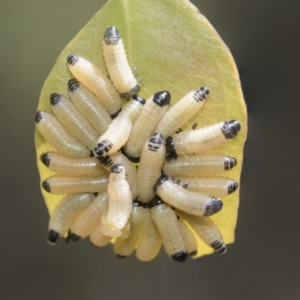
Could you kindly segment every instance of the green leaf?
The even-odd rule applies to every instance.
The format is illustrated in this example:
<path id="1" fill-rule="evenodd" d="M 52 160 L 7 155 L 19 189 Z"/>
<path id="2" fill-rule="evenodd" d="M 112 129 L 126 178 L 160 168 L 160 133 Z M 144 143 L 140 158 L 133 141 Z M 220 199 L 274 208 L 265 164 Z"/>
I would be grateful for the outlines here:
<path id="1" fill-rule="evenodd" d="M 72 77 L 67 68 L 66 58 L 69 53 L 77 54 L 88 59 L 104 71 L 105 67 L 102 55 L 102 39 L 105 29 L 109 26 L 117 26 L 123 38 L 129 61 L 132 67 L 138 67 L 138 77 L 143 79 L 140 95 L 146 98 L 160 90 L 170 90 L 173 104 L 188 92 L 201 86 L 207 86 L 210 91 L 209 99 L 202 110 L 185 126 L 190 128 L 193 123 L 198 122 L 198 128 L 226 120 L 236 119 L 241 122 L 242 129 L 237 138 L 212 152 L 228 155 L 237 158 L 238 165 L 225 175 L 239 182 L 243 156 L 243 147 L 247 132 L 247 116 L 238 74 L 234 61 L 228 49 L 212 26 L 202 14 L 192 4 L 185 0 L 110 0 L 90 21 L 63 50 L 44 84 L 40 97 L 38 109 L 50 111 L 49 96 L 54 92 L 67 95 L 67 81 Z M 224 205 L 223 210 L 212 218 L 220 229 L 226 243 L 232 243 L 234 239 L 234 230 L 236 225 L 239 196 L 239 190 L 224 199 Z M 42 180 L 53 174 L 39 161 L 39 154 L 53 149 L 36 130 L 35 137 L 38 166 Z M 50 213 L 62 197 L 49 194 L 42 189 L 43 195 Z M 199 238 L 198 257 L 213 252 Z"/>

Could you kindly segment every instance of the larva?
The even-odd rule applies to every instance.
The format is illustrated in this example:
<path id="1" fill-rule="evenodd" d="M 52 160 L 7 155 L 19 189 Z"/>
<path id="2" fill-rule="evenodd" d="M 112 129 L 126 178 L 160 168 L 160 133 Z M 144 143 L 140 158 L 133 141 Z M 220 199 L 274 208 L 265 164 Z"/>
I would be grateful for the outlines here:
<path id="1" fill-rule="evenodd" d="M 135 97 L 135 98 L 131 100 L 125 105 L 123 110 L 116 119 L 115 118 L 109 126 L 107 130 L 103 135 L 99 137 L 96 147 L 94 149 L 94 153 L 99 157 L 116 153 L 126 142 L 128 138 L 131 131 L 132 125 L 138 116 L 145 102 L 143 98 L 139 97 Z"/>
<path id="2" fill-rule="evenodd" d="M 208 245 L 212 247 L 215 251 L 222 254 L 226 253 L 227 249 L 220 232 L 219 230 L 211 219 L 209 218 L 198 216 L 193 216 L 180 211 L 176 211 L 184 220 L 188 222 L 188 223 L 199 237 Z"/>
<path id="3" fill-rule="evenodd" d="M 99 136 L 103 134 L 107 129 L 112 120 L 107 112 L 93 94 L 85 87 L 76 80 L 71 78 L 68 82 L 69 96 L 72 101 L 77 108 L 85 118 L 94 128 Z"/>
<path id="4" fill-rule="evenodd" d="M 238 187 L 238 182 L 231 179 L 225 178 L 198 178 L 178 177 L 173 177 L 172 180 L 185 188 L 190 191 L 203 193 L 208 195 L 212 195 L 215 197 L 221 197 L 226 196 L 234 192 Z"/>
<path id="5" fill-rule="evenodd" d="M 103 53 L 106 66 L 110 76 L 110 78 L 117 90 L 120 94 L 122 98 L 129 98 L 139 92 L 140 88 L 136 79 L 128 63 L 127 57 L 125 51 L 123 41 L 116 27 L 110 27 L 106 29 L 103 39 Z"/>
<path id="6" fill-rule="evenodd" d="M 101 216 L 107 211 L 108 205 L 108 196 L 106 191 L 102 193 L 98 194 L 94 201 L 76 218 L 72 225 L 70 229 L 70 233 L 69 238 L 74 241 L 76 241 L 82 238 L 89 236 L 100 222 Z"/>
<path id="7" fill-rule="evenodd" d="M 162 243 L 160 235 L 156 226 L 151 218 L 150 213 L 150 212 L 147 205 L 144 205 L 143 216 L 143 230 L 138 244 L 136 250 L 136 257 L 140 260 L 146 262 L 153 260 L 157 255 L 159 252 Z"/>
<path id="8" fill-rule="evenodd" d="M 53 212 L 50 218 L 49 227 L 48 243 L 51 245 L 55 245 L 57 239 L 65 234 L 70 228 L 72 223 L 78 214 L 87 207 L 91 204 L 95 197 L 96 196 L 92 194 L 85 193 L 83 194 L 67 195 L 58 203 Z"/>
<path id="9" fill-rule="evenodd" d="M 42 187 L 48 192 L 52 194 L 72 194 L 88 192 L 93 193 L 98 192 L 100 193 L 105 191 L 108 185 L 108 176 L 86 177 L 70 177 L 56 176 L 52 176 L 42 181 Z"/>
<path id="10" fill-rule="evenodd" d="M 232 169 L 237 163 L 236 159 L 227 156 L 217 155 L 193 155 L 189 156 L 179 156 L 176 160 L 166 161 L 163 166 L 163 172 L 170 176 L 196 177 L 201 177 L 201 176 L 217 174 Z"/>
<path id="11" fill-rule="evenodd" d="M 142 202 L 135 200 L 132 204 L 132 212 L 130 216 L 130 235 L 127 239 L 123 239 L 120 237 L 117 238 L 114 245 L 114 252 L 118 257 L 123 258 L 124 258 L 132 254 L 139 239 L 141 232 L 143 224 L 143 215 L 144 217 L 143 211 Z"/>
<path id="12" fill-rule="evenodd" d="M 207 87 L 202 87 L 196 91 L 192 91 L 187 94 L 180 100 L 176 103 L 167 111 L 158 124 L 154 131 L 161 133 L 164 138 L 171 136 L 176 132 L 176 130 L 182 126 L 188 121 L 201 109 L 207 98 L 209 91 Z"/>
<path id="13" fill-rule="evenodd" d="M 108 192 L 109 206 L 107 214 L 102 216 L 101 221 L 103 225 L 102 228 L 102 233 L 107 236 L 116 237 L 121 236 L 122 232 L 121 230 L 124 228 L 129 219 L 130 215 L 132 211 L 132 196 L 129 184 L 126 180 L 126 171 L 124 167 L 120 164 L 115 164 L 111 169 L 107 191 Z"/>
<path id="14" fill-rule="evenodd" d="M 87 60 L 81 57 L 71 54 L 67 58 L 68 65 L 69 69 L 73 76 L 93 93 L 101 104 L 109 114 L 112 118 L 116 117 L 121 110 L 121 104 L 119 95 L 112 84 L 109 80 L 97 67 Z"/>
<path id="15" fill-rule="evenodd" d="M 197 242 L 194 235 L 181 218 L 179 216 L 178 223 L 178 227 L 181 234 L 182 238 L 187 250 L 189 256 L 195 256 L 197 253 Z"/>
<path id="16" fill-rule="evenodd" d="M 150 212 L 151 216 L 155 223 L 157 227 L 163 242 L 164 247 L 168 255 L 170 255 L 174 261 L 181 262 L 181 263 L 185 262 L 188 256 L 182 237 L 178 228 L 177 219 L 175 213 L 168 204 L 165 204 L 160 198 L 156 197 L 149 203 Z"/>
<path id="17" fill-rule="evenodd" d="M 223 207 L 223 203 L 220 199 L 203 194 L 191 192 L 178 185 L 171 180 L 165 175 L 162 175 L 157 181 L 154 187 L 155 193 L 167 203 L 185 212 L 193 215 L 202 216 L 210 216 L 220 211 Z"/>
<path id="18" fill-rule="evenodd" d="M 108 237 L 103 234 L 102 231 L 102 224 L 100 221 L 99 223 L 95 228 L 91 234 L 90 236 L 90 240 L 93 245 L 97 247 L 103 247 L 107 245 L 112 239 L 112 237 Z"/>
<path id="19" fill-rule="evenodd" d="M 161 134 L 155 132 L 148 140 L 145 144 L 143 148 L 139 165 L 137 172 L 137 191 L 139 198 L 139 200 L 145 203 L 149 202 L 154 196 L 153 187 L 157 180 L 161 174 L 161 168 L 164 161 L 165 153 L 165 148 L 164 141 Z"/>
<path id="20" fill-rule="evenodd" d="M 62 176 L 78 177 L 83 176 L 95 176 L 108 175 L 108 173 L 99 162 L 95 157 L 79 158 L 78 159 L 65 157 L 55 152 L 48 152 L 40 154 L 40 159 L 43 163 L 45 165 L 52 171 Z"/>
<path id="21" fill-rule="evenodd" d="M 91 151 L 85 146 L 69 134 L 56 118 L 52 114 L 45 111 L 38 111 L 35 118 L 36 124 L 37 129 L 50 145 L 54 148 L 61 154 L 68 157 L 75 158 L 79 158 L 88 157 L 92 155 Z"/>
<path id="22" fill-rule="evenodd" d="M 103 166 L 107 170 L 109 171 L 112 166 L 118 164 L 120 164 L 124 166 L 126 170 L 127 177 L 126 178 L 127 181 L 130 186 L 132 194 L 132 198 L 133 200 L 137 198 L 137 187 L 136 170 L 135 168 L 129 160 L 120 152 L 118 152 L 110 156 L 106 156 L 100 157 L 98 159 Z"/>
<path id="23" fill-rule="evenodd" d="M 85 119 L 70 100 L 63 96 L 55 93 L 50 96 L 50 102 L 52 106 L 52 110 L 58 119 L 72 136 L 88 147 L 89 149 L 93 149 L 97 141 L 98 137 L 97 133 L 87 120 Z"/>
<path id="24" fill-rule="evenodd" d="M 124 153 L 130 160 L 134 162 L 138 162 L 144 145 L 146 141 L 152 133 L 155 127 L 162 117 L 168 108 L 170 101 L 171 97 L 169 91 L 163 91 L 155 93 L 152 97 L 150 97 L 147 101 L 133 126 L 129 136 L 129 138 L 124 148 Z"/>
<path id="25" fill-rule="evenodd" d="M 177 134 L 172 137 L 168 137 L 166 141 L 166 152 L 167 150 L 166 160 L 175 159 L 180 155 L 187 155 L 210 150 L 218 147 L 224 144 L 234 138 L 240 130 L 241 126 L 239 122 L 234 120 L 231 120 L 211 125 L 200 129 L 187 131 L 183 131 Z"/>

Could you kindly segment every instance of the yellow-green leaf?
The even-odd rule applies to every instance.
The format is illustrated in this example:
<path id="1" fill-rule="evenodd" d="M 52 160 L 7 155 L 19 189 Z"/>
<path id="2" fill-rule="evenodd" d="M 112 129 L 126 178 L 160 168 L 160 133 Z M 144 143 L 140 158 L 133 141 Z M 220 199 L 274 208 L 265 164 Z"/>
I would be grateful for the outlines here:
<path id="1" fill-rule="evenodd" d="M 186 93 L 200 86 L 207 86 L 210 91 L 210 97 L 202 110 L 185 127 L 190 127 L 193 123 L 198 122 L 198 128 L 221 121 L 235 119 L 241 122 L 242 128 L 237 138 L 212 152 L 228 155 L 237 158 L 238 165 L 225 175 L 239 182 L 243 156 L 243 146 L 246 138 L 247 128 L 246 108 L 244 102 L 237 70 L 230 52 L 217 33 L 204 16 L 192 4 L 185 0 L 110 0 L 75 37 L 65 48 L 59 56 L 43 87 L 37 109 L 50 111 L 49 96 L 54 92 L 67 95 L 67 81 L 72 77 L 67 68 L 66 58 L 69 53 L 77 54 L 86 58 L 105 71 L 105 67 L 102 55 L 102 39 L 104 31 L 108 26 L 116 26 L 122 35 L 130 64 L 138 68 L 138 77 L 142 78 L 143 82 L 140 95 L 146 98 L 160 90 L 170 90 L 173 104 Z M 224 199 L 224 206 L 221 212 L 212 217 L 219 228 L 226 243 L 232 243 L 234 239 L 234 230 L 236 225 L 239 196 L 239 190 Z M 36 130 L 35 137 L 38 166 L 42 180 L 53 174 L 39 161 L 39 154 L 53 149 Z M 62 196 L 52 195 L 42 190 L 50 215 Z M 198 257 L 213 252 L 199 239 Z"/>

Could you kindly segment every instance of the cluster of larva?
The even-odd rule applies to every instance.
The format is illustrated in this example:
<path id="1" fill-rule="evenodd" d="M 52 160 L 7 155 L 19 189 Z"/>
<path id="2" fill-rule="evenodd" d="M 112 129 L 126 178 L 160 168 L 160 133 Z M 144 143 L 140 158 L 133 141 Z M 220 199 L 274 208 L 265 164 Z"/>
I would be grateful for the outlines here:
<path id="1" fill-rule="evenodd" d="M 72 54 L 67 57 L 67 62 L 70 72 L 75 78 L 68 81 L 69 98 L 53 92 L 50 98 L 52 112 L 38 111 L 36 115 L 36 125 L 39 132 L 57 152 L 41 153 L 40 160 L 57 175 L 44 179 L 42 186 L 48 193 L 65 195 L 55 208 L 50 218 L 48 242 L 52 245 L 56 243 L 59 237 L 67 236 L 67 240 L 75 241 L 89 236 L 94 246 L 103 247 L 115 238 L 114 251 L 118 257 L 128 257 L 135 249 L 137 258 L 142 261 L 149 261 L 156 257 L 162 244 L 168 254 L 177 262 L 185 262 L 189 254 L 193 257 L 197 252 L 196 235 L 219 253 L 226 253 L 226 246 L 217 227 L 209 217 L 221 211 L 224 202 L 218 198 L 233 193 L 238 187 L 238 183 L 233 180 L 215 175 L 231 169 L 236 165 L 236 159 L 227 156 L 203 154 L 195 155 L 218 147 L 234 138 L 240 129 L 239 121 L 226 121 L 203 128 L 184 131 L 178 130 L 201 109 L 208 97 L 209 91 L 205 86 L 190 92 L 169 109 L 171 94 L 166 90 L 157 92 L 146 101 L 138 95 L 140 88 L 139 83 L 128 63 L 122 40 L 116 27 L 110 27 L 105 31 L 103 43 L 103 54 L 109 75 L 109 79 L 95 66 L 84 58 Z M 125 105 L 121 104 L 120 97 L 129 99 Z"/>

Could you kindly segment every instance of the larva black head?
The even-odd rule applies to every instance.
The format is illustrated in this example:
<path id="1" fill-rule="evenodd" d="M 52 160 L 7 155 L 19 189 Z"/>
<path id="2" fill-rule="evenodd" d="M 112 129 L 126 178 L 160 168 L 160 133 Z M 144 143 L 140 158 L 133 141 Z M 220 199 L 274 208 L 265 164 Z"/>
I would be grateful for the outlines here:
<path id="1" fill-rule="evenodd" d="M 215 250 L 215 251 L 221 254 L 225 254 L 227 252 L 227 248 L 223 241 L 215 240 L 217 241 L 215 241 L 209 245 Z"/>
<path id="2" fill-rule="evenodd" d="M 241 128 L 241 126 L 239 122 L 235 120 L 230 120 L 232 121 L 225 121 L 224 124 L 221 129 L 226 139 L 231 139 L 235 137 L 240 130 Z"/>
<path id="3" fill-rule="evenodd" d="M 138 85 L 136 85 L 128 91 L 123 93 L 120 93 L 120 97 L 126 99 L 128 99 L 133 96 L 137 94 L 138 94 L 139 90 L 140 92 L 140 86 Z"/>
<path id="4" fill-rule="evenodd" d="M 59 94 L 55 93 L 51 94 L 50 98 L 50 102 L 52 106 L 54 106 L 61 101 L 61 96 Z"/>
<path id="5" fill-rule="evenodd" d="M 159 196 L 155 196 L 154 198 L 147 203 L 148 204 L 148 208 L 150 209 L 156 206 L 161 205 L 165 203 Z"/>
<path id="6" fill-rule="evenodd" d="M 159 148 L 160 150 L 160 148 L 163 143 L 163 136 L 159 133 L 154 133 L 150 138 L 148 144 L 148 148 L 150 151 L 154 151 L 155 153 Z"/>
<path id="7" fill-rule="evenodd" d="M 239 186 L 238 182 L 237 182 L 233 180 L 231 180 L 230 184 L 228 186 L 228 194 L 230 194 L 237 190 L 237 189 Z"/>
<path id="8" fill-rule="evenodd" d="M 113 173 L 120 173 L 125 170 L 124 166 L 120 164 L 116 164 L 114 165 L 110 168 L 110 171 Z"/>
<path id="9" fill-rule="evenodd" d="M 153 191 L 156 193 L 158 187 L 166 181 L 168 180 L 168 176 L 164 174 L 162 174 L 158 179 L 153 187 Z"/>
<path id="10" fill-rule="evenodd" d="M 146 102 L 147 101 L 143 98 L 137 95 L 134 95 L 133 98 L 134 100 L 142 104 L 143 106 Z"/>
<path id="11" fill-rule="evenodd" d="M 75 55 L 71 54 L 69 55 L 68 55 L 67 59 L 67 63 L 73 66 L 74 65 L 79 61 L 79 57 Z"/>
<path id="12" fill-rule="evenodd" d="M 143 205 L 142 205 L 144 209 L 148 209 L 149 207 L 149 203 L 143 203 Z"/>
<path id="13" fill-rule="evenodd" d="M 122 258 L 123 259 L 127 257 L 128 256 L 124 256 L 122 255 L 116 254 L 116 255 L 118 258 Z"/>
<path id="14" fill-rule="evenodd" d="M 121 111 L 122 109 L 122 107 L 114 113 L 109 116 L 113 119 L 116 118 Z"/>
<path id="15" fill-rule="evenodd" d="M 98 161 L 104 166 L 107 167 L 111 167 L 113 163 L 113 161 L 109 155 L 107 155 L 105 156 L 97 157 Z"/>
<path id="16" fill-rule="evenodd" d="M 103 142 L 97 144 L 97 145 L 94 149 L 94 153 L 98 156 L 103 156 L 112 148 L 112 144 L 109 140 L 106 140 L 102 141 Z"/>
<path id="17" fill-rule="evenodd" d="M 71 240 L 75 242 L 81 239 L 82 238 L 78 235 L 74 233 L 70 233 L 68 237 L 70 241 Z"/>
<path id="18" fill-rule="evenodd" d="M 121 151 L 130 161 L 134 163 L 138 163 L 140 161 L 140 157 L 135 157 L 131 156 L 126 152 L 124 146 L 123 148 L 122 146 Z"/>
<path id="19" fill-rule="evenodd" d="M 187 254 L 192 257 L 196 255 L 197 255 L 197 250 L 190 252 Z"/>
<path id="20" fill-rule="evenodd" d="M 43 163 L 45 166 L 49 167 L 50 163 L 50 158 L 48 152 L 47 153 L 43 153 L 40 155 L 40 159 Z"/>
<path id="21" fill-rule="evenodd" d="M 162 91 L 155 93 L 153 97 L 153 100 L 157 105 L 162 107 L 170 104 L 171 96 L 169 92 L 167 91 Z"/>
<path id="22" fill-rule="evenodd" d="M 76 90 L 80 87 L 80 83 L 75 79 L 70 79 L 68 82 L 68 88 L 70 92 L 74 92 Z"/>
<path id="23" fill-rule="evenodd" d="M 172 255 L 171 256 L 174 261 L 182 263 L 186 262 L 186 261 L 188 257 L 188 253 L 186 252 L 179 252 L 177 253 L 176 253 Z"/>
<path id="24" fill-rule="evenodd" d="M 51 193 L 51 189 L 49 183 L 48 184 L 47 180 L 46 180 L 42 182 L 42 186 L 44 189 L 45 190 L 50 193 Z"/>
<path id="25" fill-rule="evenodd" d="M 237 160 L 234 158 L 227 156 L 225 156 L 224 159 L 224 170 L 228 170 L 232 169 L 237 163 Z"/>
<path id="26" fill-rule="evenodd" d="M 142 207 L 143 205 L 143 203 L 137 199 L 135 199 L 132 203 L 133 206 L 138 206 Z"/>
<path id="27" fill-rule="evenodd" d="M 97 192 L 93 193 L 94 196 L 97 197 L 99 193 Z"/>
<path id="28" fill-rule="evenodd" d="M 166 140 L 166 153 L 165 158 L 168 162 L 169 161 L 173 159 L 177 159 L 178 156 L 175 149 L 174 141 L 173 137 L 168 137 Z"/>
<path id="29" fill-rule="evenodd" d="M 218 212 L 222 209 L 223 205 L 223 202 L 219 199 L 212 197 L 210 202 L 206 205 L 204 215 L 202 216 L 210 216 Z"/>
<path id="30" fill-rule="evenodd" d="M 42 118 L 43 118 L 44 112 L 45 111 L 37 111 L 35 117 L 35 122 L 38 123 L 39 123 Z"/>
<path id="31" fill-rule="evenodd" d="M 49 230 L 47 242 L 49 243 L 47 244 L 54 245 L 55 245 L 59 237 L 59 233 L 57 233 L 57 232 L 53 230 Z"/>
<path id="32" fill-rule="evenodd" d="M 108 27 L 105 31 L 103 39 L 106 45 L 111 45 L 118 44 L 118 43 L 121 38 L 118 29 L 115 27 Z"/>
<path id="33" fill-rule="evenodd" d="M 194 99 L 199 102 L 201 102 L 206 99 L 208 94 L 209 94 L 209 91 L 207 87 L 201 87 L 201 88 L 195 91 L 194 95 Z"/>

